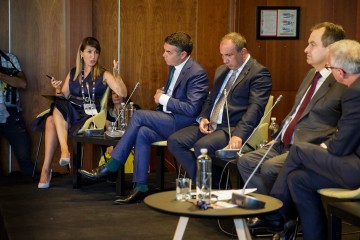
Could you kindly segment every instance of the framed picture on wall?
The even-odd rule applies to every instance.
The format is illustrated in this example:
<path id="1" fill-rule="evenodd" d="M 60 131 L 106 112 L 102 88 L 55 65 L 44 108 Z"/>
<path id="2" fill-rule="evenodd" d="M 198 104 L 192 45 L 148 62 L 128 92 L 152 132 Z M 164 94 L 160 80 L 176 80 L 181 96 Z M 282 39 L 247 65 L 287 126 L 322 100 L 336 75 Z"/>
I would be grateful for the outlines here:
<path id="1" fill-rule="evenodd" d="M 258 6 L 257 9 L 257 39 L 299 39 L 299 33 L 300 11 L 300 7 L 288 7 L 262 6 Z"/>

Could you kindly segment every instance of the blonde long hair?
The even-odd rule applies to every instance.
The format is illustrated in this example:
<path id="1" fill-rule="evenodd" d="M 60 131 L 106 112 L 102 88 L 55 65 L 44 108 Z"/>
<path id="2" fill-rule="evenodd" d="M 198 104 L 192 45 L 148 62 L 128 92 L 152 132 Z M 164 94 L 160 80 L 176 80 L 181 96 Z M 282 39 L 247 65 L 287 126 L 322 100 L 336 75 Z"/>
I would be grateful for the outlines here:
<path id="1" fill-rule="evenodd" d="M 76 62 L 76 70 L 73 81 L 76 81 L 81 74 L 82 71 L 84 67 L 84 62 L 82 58 L 81 57 L 81 52 L 88 46 L 94 47 L 99 53 L 100 56 L 101 48 L 99 41 L 96 38 L 92 37 L 87 37 L 85 38 L 84 38 L 79 46 L 77 53 Z M 104 71 L 103 67 L 101 67 L 99 63 L 99 58 L 95 65 L 92 69 L 91 74 L 91 80 L 93 81 L 101 75 Z"/>

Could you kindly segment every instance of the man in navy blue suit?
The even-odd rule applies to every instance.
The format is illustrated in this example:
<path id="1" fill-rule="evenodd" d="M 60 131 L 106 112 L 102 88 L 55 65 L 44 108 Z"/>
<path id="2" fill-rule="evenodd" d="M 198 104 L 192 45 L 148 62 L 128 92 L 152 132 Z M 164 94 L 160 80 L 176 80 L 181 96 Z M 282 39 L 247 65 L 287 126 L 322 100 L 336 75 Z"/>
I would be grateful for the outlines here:
<path id="1" fill-rule="evenodd" d="M 157 141 L 166 140 L 170 134 L 193 123 L 200 112 L 201 108 L 208 93 L 209 80 L 204 69 L 196 62 L 190 56 L 193 46 L 191 38 L 188 34 L 181 32 L 176 32 L 166 37 L 164 42 L 164 52 L 163 56 L 166 62 L 170 67 L 170 73 L 167 82 L 163 88 L 157 90 L 154 97 L 155 103 L 158 104 L 158 111 L 144 110 L 139 110 L 135 112 L 123 136 L 111 154 L 112 158 L 106 164 L 90 171 L 91 172 L 81 169 L 79 171 L 82 175 L 95 180 L 108 177 L 109 173 L 118 171 L 120 164 L 125 164 L 127 158 L 132 148 L 135 148 L 133 183 L 135 183 L 135 187 L 128 196 L 117 199 L 114 203 L 119 204 L 129 203 L 137 201 L 143 198 L 148 190 L 148 171 L 150 159 L 150 152 L 151 144 Z"/>
<path id="2" fill-rule="evenodd" d="M 200 148 L 207 148 L 209 155 L 214 155 L 217 150 L 227 147 L 233 149 L 240 149 L 255 128 L 259 123 L 262 117 L 272 89 L 272 80 L 269 70 L 251 57 L 247 49 L 247 41 L 240 33 L 232 32 L 227 34 L 221 39 L 220 46 L 220 51 L 224 64 L 218 67 L 215 73 L 215 79 L 212 91 L 207 98 L 197 121 L 199 125 L 193 125 L 180 130 L 170 136 L 168 140 L 168 147 L 170 151 L 186 170 L 190 177 L 195 181 L 196 177 L 196 159 L 200 154 Z M 229 120 L 226 112 L 224 96 L 224 89 L 228 91 L 227 100 L 228 112 Z M 219 178 L 213 168 L 214 183 L 217 184 Z M 189 150 L 194 147 L 194 151 Z"/>

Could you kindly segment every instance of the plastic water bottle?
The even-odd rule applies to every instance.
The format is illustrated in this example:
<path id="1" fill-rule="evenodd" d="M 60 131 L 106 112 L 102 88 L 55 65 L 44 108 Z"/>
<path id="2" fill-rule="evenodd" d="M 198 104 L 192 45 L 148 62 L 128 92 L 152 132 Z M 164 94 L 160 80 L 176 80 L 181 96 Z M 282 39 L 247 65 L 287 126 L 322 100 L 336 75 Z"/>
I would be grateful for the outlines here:
<path id="1" fill-rule="evenodd" d="M 269 126 L 269 138 L 278 131 L 279 127 L 279 126 L 276 122 L 276 117 L 271 117 L 271 122 Z"/>
<path id="2" fill-rule="evenodd" d="M 196 193 L 197 199 L 198 201 L 202 201 L 208 204 L 210 204 L 211 197 L 212 177 L 212 162 L 211 158 L 207 155 L 207 148 L 203 148 L 200 150 L 201 154 L 197 159 L 197 168 L 196 189 Z"/>
<path id="3" fill-rule="evenodd" d="M 130 102 L 130 105 L 128 109 L 127 110 L 128 113 L 127 116 L 128 114 L 127 119 L 127 125 L 129 124 L 131 119 L 133 115 L 136 110 L 135 106 L 134 108 L 134 103 L 132 102 Z"/>

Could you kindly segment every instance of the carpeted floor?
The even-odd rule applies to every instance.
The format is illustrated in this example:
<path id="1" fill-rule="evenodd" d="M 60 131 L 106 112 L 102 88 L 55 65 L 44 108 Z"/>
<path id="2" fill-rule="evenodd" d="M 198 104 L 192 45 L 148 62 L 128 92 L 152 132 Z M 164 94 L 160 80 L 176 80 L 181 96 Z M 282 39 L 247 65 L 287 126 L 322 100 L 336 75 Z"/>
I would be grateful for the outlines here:
<path id="1" fill-rule="evenodd" d="M 56 239 L 155 239 L 172 239 L 179 217 L 165 214 L 152 210 L 143 203 L 124 205 L 113 205 L 112 201 L 116 199 L 114 186 L 106 182 L 94 182 L 83 180 L 83 185 L 81 189 L 72 189 L 72 179 L 70 175 L 55 175 L 52 180 L 50 189 L 37 189 L 37 181 L 17 176 L 0 178 L 0 240 L 8 239 L 15 240 L 25 239 L 29 240 Z M 221 231 L 218 220 L 190 218 L 188 225 L 185 232 L 184 239 L 237 239 Z M 222 229 L 230 233 L 234 233 L 233 223 L 231 219 L 219 221 Z M 166 173 L 166 187 L 170 190 L 175 189 L 175 175 L 171 173 Z M 344 239 L 359 239 L 360 234 L 344 236 Z M 126 176 L 127 182 L 131 182 L 131 175 Z M 255 239 L 272 239 L 268 236 Z M 152 193 L 157 190 L 151 186 Z M 128 184 L 127 189 L 131 189 L 132 185 Z M 153 177 L 150 173 L 150 182 Z"/>

